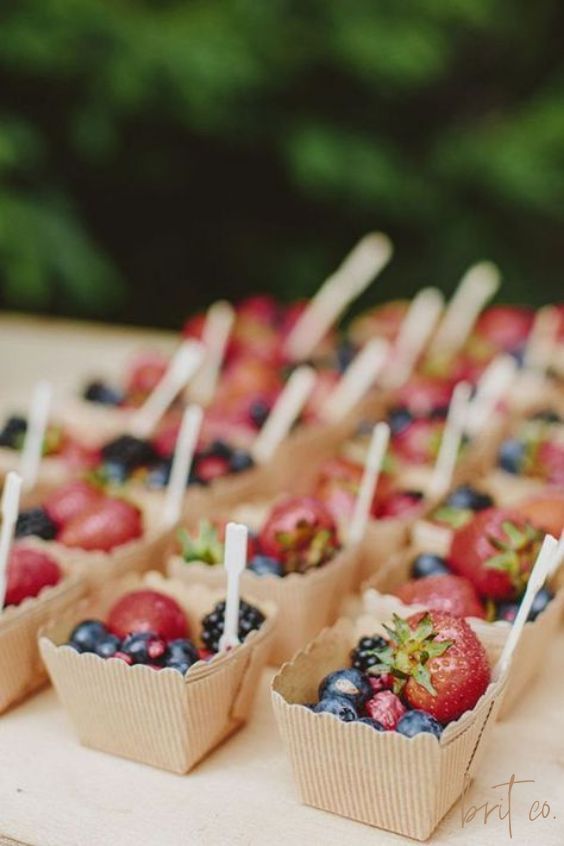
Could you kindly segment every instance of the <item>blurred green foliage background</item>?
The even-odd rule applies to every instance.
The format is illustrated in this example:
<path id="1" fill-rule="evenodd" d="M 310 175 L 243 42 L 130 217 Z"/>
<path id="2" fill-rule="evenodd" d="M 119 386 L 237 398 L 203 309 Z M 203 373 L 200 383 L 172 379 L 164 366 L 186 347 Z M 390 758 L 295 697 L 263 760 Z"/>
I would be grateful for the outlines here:
<path id="1" fill-rule="evenodd" d="M 449 292 L 469 262 L 486 257 L 499 262 L 505 278 L 503 299 L 542 302 L 560 298 L 564 248 L 564 4 L 556 0 L 172 0 L 0 0 L 0 286 L 2 306 L 176 327 L 185 313 L 223 295 L 236 297 L 265 288 L 286 299 L 311 293 L 361 234 L 372 228 L 389 232 L 397 248 L 394 263 L 361 304 L 415 291 L 421 284 L 438 284 Z"/>

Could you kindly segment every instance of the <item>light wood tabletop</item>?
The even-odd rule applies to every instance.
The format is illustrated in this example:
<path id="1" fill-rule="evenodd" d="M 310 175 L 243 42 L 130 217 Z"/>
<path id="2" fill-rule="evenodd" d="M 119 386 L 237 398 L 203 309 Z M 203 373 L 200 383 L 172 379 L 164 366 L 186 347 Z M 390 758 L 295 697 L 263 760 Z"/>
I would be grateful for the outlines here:
<path id="1" fill-rule="evenodd" d="M 272 671 L 264 672 L 251 722 L 187 776 L 177 776 L 81 747 L 52 689 L 47 689 L 0 717 L 0 844 L 35 846 L 237 846 L 344 846 L 392 846 L 413 841 L 300 805 L 270 706 L 269 683 Z M 460 802 L 449 813 L 429 841 L 435 846 L 487 846 L 497 844 L 564 846 L 564 633 L 562 629 L 535 685 L 506 721 L 497 724 L 481 770 L 465 800 L 465 809 L 488 802 L 489 820 L 484 825 L 484 809 L 462 828 Z M 59 392 L 78 387 L 83 376 L 115 371 L 133 350 L 154 342 L 171 349 L 175 343 L 174 336 L 12 317 L 0 320 L 1 404 L 4 411 L 25 400 L 36 378 L 50 378 Z M 527 783 L 514 785 L 511 806 L 512 839 L 508 830 L 507 788 L 494 787 L 508 782 L 512 776 Z M 544 817 L 530 820 L 546 802 L 551 807 Z M 502 800 L 501 811 L 493 807 Z"/>

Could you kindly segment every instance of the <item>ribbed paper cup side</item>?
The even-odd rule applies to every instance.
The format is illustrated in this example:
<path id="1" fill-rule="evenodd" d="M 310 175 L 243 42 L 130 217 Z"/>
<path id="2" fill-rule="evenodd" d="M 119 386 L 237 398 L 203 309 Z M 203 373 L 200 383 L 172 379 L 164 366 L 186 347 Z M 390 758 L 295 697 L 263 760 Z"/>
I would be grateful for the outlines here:
<path id="1" fill-rule="evenodd" d="M 45 456 L 41 462 L 37 480 L 37 484 L 48 488 L 62 484 L 69 479 L 71 475 L 71 471 L 68 464 L 63 458 L 55 456 Z M 0 447 L 0 480 L 4 478 L 9 471 L 20 471 L 21 467 L 21 451 Z"/>
<path id="2" fill-rule="evenodd" d="M 483 481 L 486 489 L 493 497 L 497 505 L 501 507 L 509 507 L 529 498 L 547 491 L 547 485 L 540 480 L 510 474 L 498 469 L 494 469 L 487 475 Z"/>
<path id="3" fill-rule="evenodd" d="M 396 555 L 408 542 L 411 520 L 404 518 L 391 518 L 379 520 L 372 519 L 368 522 L 364 536 L 360 543 L 359 556 L 359 565 L 357 570 L 356 587 L 360 587 L 386 566 L 390 558 Z"/>
<path id="4" fill-rule="evenodd" d="M 93 655 L 80 655 L 70 648 L 58 645 L 68 637 L 69 625 L 60 622 L 48 629 L 40 641 L 40 649 L 54 685 L 82 743 L 93 748 L 178 773 L 186 773 L 216 745 L 238 727 L 248 714 L 272 634 L 272 622 L 269 617 L 259 631 L 249 636 L 241 646 L 206 663 L 195 665 L 185 677 L 175 671 L 167 669 L 156 671 L 144 666 L 130 667 L 118 659 L 103 660 Z M 143 586 L 164 590 L 200 616 L 213 608 L 212 594 L 208 591 L 192 593 L 154 574 L 149 574 L 143 581 L 131 576 L 120 583 L 118 595 Z M 108 591 L 81 611 L 81 615 L 105 617 L 111 598 Z"/>
<path id="5" fill-rule="evenodd" d="M 329 715 L 316 715 L 300 704 L 315 701 L 318 682 L 328 673 L 346 665 L 349 653 L 360 635 L 377 629 L 377 623 L 363 618 L 356 626 L 348 621 L 341 621 L 330 630 L 326 630 L 279 672 L 273 681 L 273 705 L 278 725 L 289 754 L 301 799 L 307 804 L 416 839 L 426 840 L 462 792 L 466 777 L 472 775 L 482 747 L 490 732 L 493 714 L 501 693 L 501 686 L 494 684 L 490 686 L 473 711 L 468 712 L 446 730 L 440 743 L 430 735 L 422 734 L 410 740 L 392 732 L 378 733 L 369 727 L 356 723 L 344 723 Z"/>
<path id="6" fill-rule="evenodd" d="M 448 554 L 452 540 L 453 532 L 449 527 L 433 523 L 431 520 L 421 519 L 415 522 L 411 531 L 411 542 L 417 549 L 444 557 Z"/>
<path id="7" fill-rule="evenodd" d="M 291 574 L 282 578 L 271 576 L 258 576 L 248 571 L 244 572 L 241 579 L 241 591 L 244 596 L 249 595 L 263 602 L 272 602 L 278 609 L 274 640 L 270 660 L 273 665 L 278 665 L 289 659 L 322 629 L 336 620 L 349 583 L 357 565 L 357 549 L 347 549 L 338 553 L 332 561 L 305 574 Z M 225 582 L 224 568 L 219 566 L 207 568 L 202 565 L 187 564 L 177 557 L 173 557 L 168 564 L 168 575 L 187 584 L 203 583 L 210 587 L 218 587 Z"/>
<path id="8" fill-rule="evenodd" d="M 77 603 L 85 589 L 85 582 L 78 577 L 66 574 L 62 581 L 56 586 L 44 589 L 38 597 L 26 599 L 20 606 L 7 608 L 0 613 L 0 714 L 46 682 L 47 675 L 41 660 L 37 646 L 37 633 L 50 619 L 55 619 Z"/>

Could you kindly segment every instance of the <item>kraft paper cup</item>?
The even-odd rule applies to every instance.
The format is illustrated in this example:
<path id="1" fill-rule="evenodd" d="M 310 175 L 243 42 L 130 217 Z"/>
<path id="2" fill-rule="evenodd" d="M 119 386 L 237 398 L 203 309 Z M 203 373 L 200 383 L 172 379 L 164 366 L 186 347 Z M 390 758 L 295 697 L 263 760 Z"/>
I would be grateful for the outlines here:
<path id="1" fill-rule="evenodd" d="M 241 578 L 241 593 L 254 596 L 261 602 L 270 602 L 277 606 L 278 611 L 269 663 L 277 666 L 290 658 L 326 626 L 335 622 L 357 565 L 358 551 L 352 548 L 340 551 L 331 561 L 304 574 L 292 573 L 283 577 L 269 576 L 259 576 L 248 570 L 244 571 Z M 180 556 L 174 556 L 169 559 L 167 571 L 170 576 L 186 585 L 200 584 L 216 589 L 225 585 L 225 571 L 222 565 L 208 566 L 198 562 L 186 563 Z"/>
<path id="2" fill-rule="evenodd" d="M 40 638 L 40 651 L 54 686 L 82 744 L 95 749 L 180 774 L 187 773 L 216 746 L 245 723 L 249 715 L 261 673 L 266 661 L 273 632 L 274 608 L 260 605 L 266 619 L 260 629 L 250 634 L 240 646 L 216 656 L 208 662 L 199 661 L 184 676 L 172 669 L 153 670 L 146 665 L 129 666 L 119 659 L 104 660 L 93 654 L 80 654 L 65 644 L 74 624 L 88 617 L 105 618 L 110 605 L 126 592 L 142 587 L 149 587 L 170 594 L 185 608 L 191 621 L 193 634 L 198 635 L 200 618 L 211 611 L 216 601 L 224 596 L 201 588 L 189 589 L 156 573 L 149 573 L 143 578 L 129 576 L 122 580 L 117 591 L 98 595 L 73 614 L 46 629 Z"/>
<path id="3" fill-rule="evenodd" d="M 409 542 L 410 528 L 413 522 L 414 517 L 398 517 L 385 519 L 369 519 L 363 538 L 359 545 L 359 558 L 355 588 L 360 588 L 386 565 L 389 559 L 399 553 Z"/>
<path id="4" fill-rule="evenodd" d="M 564 609 L 564 589 L 558 586 L 558 580 L 556 576 L 550 583 L 556 593 L 547 607 L 534 621 L 526 623 L 512 661 L 512 670 L 509 677 L 500 716 L 504 718 L 523 697 L 543 665 L 545 655 L 550 649 Z M 394 613 L 404 616 L 424 610 L 425 606 L 417 603 L 406 605 L 391 592 L 408 580 L 410 563 L 421 550 L 417 547 L 410 547 L 397 555 L 364 587 L 363 604 L 365 611 L 382 619 L 387 619 Z M 467 620 L 494 659 L 499 656 L 511 628 L 510 623 L 502 620 L 491 622 L 478 618 L 472 617 Z"/>
<path id="5" fill-rule="evenodd" d="M 29 597 L 17 606 L 11 606 L 0 611 L 0 713 L 22 700 L 46 682 L 47 676 L 40 657 L 37 645 L 37 635 L 39 630 L 52 619 L 57 619 L 70 608 L 74 607 L 85 592 L 86 586 L 83 579 L 70 573 L 64 562 L 53 555 L 63 570 L 64 576 L 57 585 L 44 588 L 37 597 Z M 35 544 L 26 542 L 27 547 Z"/>
<path id="6" fill-rule="evenodd" d="M 108 581 L 130 573 L 143 573 L 150 569 L 159 569 L 162 565 L 163 556 L 170 539 L 172 530 L 162 524 L 160 504 L 157 506 L 148 499 L 142 501 L 131 498 L 131 502 L 139 506 L 142 512 L 144 532 L 140 537 L 118 546 L 107 552 L 101 551 L 89 551 L 74 547 L 68 547 L 56 541 L 45 541 L 35 539 L 47 552 L 51 552 L 68 567 L 71 572 L 84 578 L 89 588 L 95 589 L 105 585 Z"/>
<path id="7" fill-rule="evenodd" d="M 73 396 L 66 399 L 61 415 L 65 421 L 65 427 L 70 434 L 82 443 L 91 447 L 97 447 L 129 430 L 132 415 L 136 409 L 116 407 L 88 401 L 77 396 Z"/>
<path id="8" fill-rule="evenodd" d="M 380 630 L 379 619 L 363 617 L 356 624 L 345 619 L 323 632 L 278 673 L 272 682 L 272 700 L 278 727 L 290 758 L 301 801 L 305 804 L 419 840 L 426 840 L 462 793 L 464 786 L 476 771 L 485 748 L 502 698 L 505 681 L 491 683 L 474 708 L 446 727 L 440 740 L 423 733 L 410 739 L 393 732 L 376 732 L 371 727 L 358 723 L 345 723 L 328 714 L 315 714 L 301 704 L 316 701 L 319 682 L 329 673 L 348 665 L 350 652 L 360 637 Z"/>
<path id="9" fill-rule="evenodd" d="M 49 488 L 53 486 L 57 486 L 62 484 L 70 478 L 71 472 L 68 464 L 63 457 L 54 456 L 46 456 L 42 459 L 39 470 L 36 487 L 41 486 Z M 10 471 L 15 471 L 19 472 L 21 469 L 21 451 L 0 447 L 0 480 L 1 482 Z"/>

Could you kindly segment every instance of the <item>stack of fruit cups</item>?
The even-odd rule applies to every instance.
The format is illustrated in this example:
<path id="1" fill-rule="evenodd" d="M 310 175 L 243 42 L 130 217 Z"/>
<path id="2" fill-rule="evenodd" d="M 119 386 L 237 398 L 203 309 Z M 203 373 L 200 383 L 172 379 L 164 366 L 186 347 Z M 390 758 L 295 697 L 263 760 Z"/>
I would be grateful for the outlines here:
<path id="1" fill-rule="evenodd" d="M 198 641 L 209 647 L 213 641 L 211 623 L 221 612 L 214 605 L 220 596 L 201 587 L 190 588 L 152 572 L 142 577 L 130 575 L 92 598 L 90 602 L 45 629 L 40 638 L 40 652 L 59 697 L 84 745 L 180 774 L 187 772 L 246 721 L 272 641 L 275 608 L 253 602 L 253 618 L 240 634 L 244 642 L 226 649 L 214 643 L 215 653 L 197 648 Z M 254 617 L 259 621 L 259 629 L 255 630 Z"/>
<path id="2" fill-rule="evenodd" d="M 13 472 L 7 477 L 2 506 L 2 538 L 0 545 L 0 651 L 2 658 L 0 665 L 0 713 L 19 701 L 44 683 L 47 677 L 37 650 L 37 632 L 49 620 L 57 617 L 73 606 L 86 590 L 84 580 L 77 575 L 54 553 L 47 554 L 32 541 L 12 544 L 12 534 L 17 512 L 20 481 Z"/>
<path id="3" fill-rule="evenodd" d="M 521 669 L 512 659 L 535 591 L 542 584 L 556 552 L 557 540 L 546 537 L 516 622 L 498 660 L 464 620 L 436 612 L 412 614 L 406 620 L 396 617 L 392 626 L 381 626 L 385 616 L 362 617 L 354 623 L 344 620 L 324 632 L 280 671 L 272 683 L 273 706 L 281 735 L 288 750 L 301 799 L 304 803 L 413 838 L 425 841 L 461 794 L 481 761 L 509 679 Z M 362 672 L 348 668 L 352 651 L 356 668 L 359 639 L 368 637 L 377 664 L 368 663 Z"/>
<path id="4" fill-rule="evenodd" d="M 379 616 L 425 609 L 443 610 L 466 619 L 493 655 L 500 652 L 508 636 L 545 531 L 531 523 L 526 515 L 518 510 L 492 507 L 483 502 L 484 508 L 471 513 L 470 517 L 456 529 L 452 530 L 448 548 L 430 548 L 419 544 L 408 547 L 395 555 L 365 586 L 364 605 L 366 610 Z M 515 655 L 515 662 L 519 669 L 510 680 L 503 707 L 504 715 L 518 702 L 543 664 L 543 655 L 549 650 L 564 608 L 564 591 L 559 585 L 560 558 L 556 557 L 553 570 L 535 598 Z M 558 536 L 564 527 L 564 511 L 561 512 Z"/>

